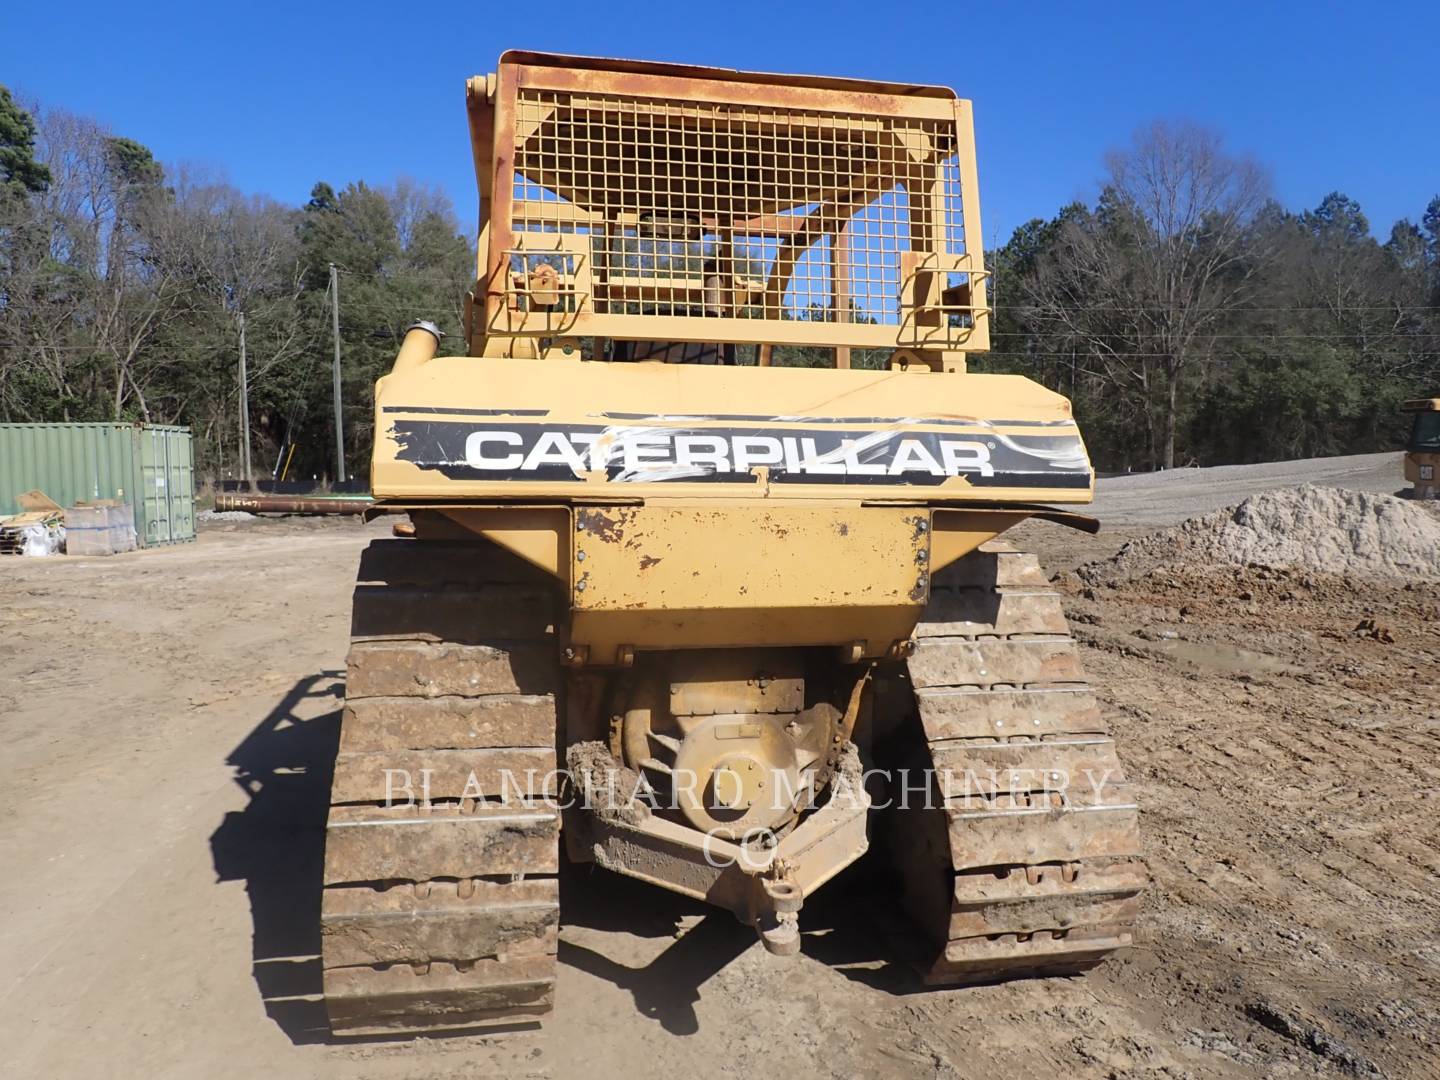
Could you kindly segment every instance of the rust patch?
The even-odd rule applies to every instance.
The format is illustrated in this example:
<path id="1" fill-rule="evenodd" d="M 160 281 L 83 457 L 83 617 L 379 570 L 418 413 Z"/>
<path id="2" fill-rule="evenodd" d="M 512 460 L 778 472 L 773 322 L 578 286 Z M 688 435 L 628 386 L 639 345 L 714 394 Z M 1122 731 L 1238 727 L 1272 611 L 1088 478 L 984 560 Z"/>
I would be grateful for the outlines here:
<path id="1" fill-rule="evenodd" d="M 849 533 L 849 528 L 848 523 L 842 521 L 836 523 L 836 530 L 841 537 L 847 537 Z"/>
<path id="2" fill-rule="evenodd" d="M 577 521 L 582 530 L 595 536 L 603 542 L 618 543 L 624 538 L 624 527 L 627 523 L 630 515 L 624 511 L 617 511 L 613 517 L 599 509 L 589 509 L 578 512 Z"/>
<path id="3" fill-rule="evenodd" d="M 639 569 L 643 570 L 647 570 L 662 561 L 662 557 L 642 556 L 639 562 Z"/>
<path id="4" fill-rule="evenodd" d="M 773 519 L 770 514 L 765 514 L 762 519 L 777 538 L 784 539 L 788 537 L 789 533 L 789 528 Z"/>

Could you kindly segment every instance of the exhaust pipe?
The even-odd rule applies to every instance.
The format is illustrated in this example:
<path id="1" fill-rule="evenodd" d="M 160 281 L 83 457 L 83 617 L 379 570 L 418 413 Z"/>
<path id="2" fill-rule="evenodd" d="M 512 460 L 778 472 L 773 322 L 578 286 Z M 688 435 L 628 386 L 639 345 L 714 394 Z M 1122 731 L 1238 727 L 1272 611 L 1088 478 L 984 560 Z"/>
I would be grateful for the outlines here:
<path id="1" fill-rule="evenodd" d="M 435 356 L 444 334 L 435 323 L 427 320 L 419 320 L 409 325 L 406 329 L 403 341 L 392 368 L 392 373 L 399 373 L 420 367 Z"/>

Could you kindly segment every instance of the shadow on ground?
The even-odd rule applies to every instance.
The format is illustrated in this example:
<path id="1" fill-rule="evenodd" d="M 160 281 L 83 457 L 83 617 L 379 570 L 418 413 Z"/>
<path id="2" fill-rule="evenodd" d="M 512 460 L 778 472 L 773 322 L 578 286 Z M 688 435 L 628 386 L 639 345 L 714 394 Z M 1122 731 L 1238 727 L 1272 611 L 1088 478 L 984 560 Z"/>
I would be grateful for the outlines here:
<path id="1" fill-rule="evenodd" d="M 229 812 L 210 839 L 217 881 L 245 880 L 253 920 L 253 973 L 268 1014 L 295 1043 L 329 1042 L 329 1030 L 322 1002 L 319 923 L 325 832 L 331 775 L 338 742 L 343 671 L 323 671 L 300 680 L 229 755 L 226 762 L 235 769 L 235 782 L 245 791 L 250 803 L 242 810 Z"/>
<path id="2" fill-rule="evenodd" d="M 699 999 L 699 987 L 756 942 L 754 931 L 740 924 L 732 914 L 647 884 L 585 864 L 561 864 L 561 927 L 580 927 L 652 938 L 675 938 L 675 942 L 645 967 L 632 967 L 591 948 L 561 939 L 559 950 L 560 962 L 605 980 L 630 993 L 638 1012 L 660 1023 L 670 1034 L 694 1034 L 699 1028 L 694 1006 Z M 687 921 L 693 925 L 677 939 L 677 929 Z"/>
<path id="3" fill-rule="evenodd" d="M 740 923 L 733 914 L 589 865 L 563 864 L 561 878 L 562 925 L 648 937 L 673 937 L 675 941 L 645 967 L 630 967 L 586 946 L 562 939 L 559 950 L 560 962 L 613 983 L 631 994 L 638 1012 L 656 1021 L 671 1035 L 694 1035 L 700 1027 L 695 1008 L 704 983 L 757 943 L 756 931 Z M 839 875 L 807 903 L 801 914 L 802 952 L 807 958 L 835 969 L 848 978 L 894 995 L 924 991 L 912 962 L 916 944 L 909 926 L 894 912 L 898 903 L 882 852 L 875 851 Z M 773 964 L 793 962 L 788 958 L 773 957 Z"/>
<path id="4" fill-rule="evenodd" d="M 343 671 L 323 671 L 298 681 L 226 759 L 249 800 L 245 809 L 228 813 L 210 839 L 217 881 L 244 880 L 251 905 L 253 974 L 268 1015 L 296 1045 L 331 1041 L 322 995 L 319 921 L 329 789 L 339 734 Z M 677 1036 L 699 1031 L 695 1007 L 702 985 L 757 942 L 755 933 L 727 912 L 591 866 L 561 862 L 562 924 L 649 938 L 674 937 L 674 943 L 647 965 L 636 969 L 574 942 L 560 942 L 559 961 L 616 984 L 631 993 L 637 1010 Z M 803 953 L 855 980 L 891 993 L 901 994 L 923 989 L 907 958 L 908 932 L 893 913 L 897 903 L 880 850 L 874 850 L 809 900 L 801 916 Z"/>

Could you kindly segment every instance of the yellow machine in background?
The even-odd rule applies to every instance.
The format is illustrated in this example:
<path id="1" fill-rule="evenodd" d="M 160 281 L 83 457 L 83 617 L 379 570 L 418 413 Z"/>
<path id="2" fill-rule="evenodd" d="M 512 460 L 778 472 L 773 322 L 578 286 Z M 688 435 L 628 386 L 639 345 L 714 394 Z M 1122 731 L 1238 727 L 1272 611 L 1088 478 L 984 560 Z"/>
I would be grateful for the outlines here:
<path id="1" fill-rule="evenodd" d="M 940 984 L 1084 969 L 1129 942 L 1142 884 L 1135 807 L 1055 594 L 1034 559 L 992 540 L 1031 516 L 1089 529 L 1091 520 L 1055 507 L 1089 501 L 1094 477 L 1067 400 L 1021 377 L 967 373 L 966 354 L 988 348 L 989 323 L 970 105 L 946 89 L 511 52 L 466 90 L 480 202 L 479 273 L 466 305 L 467 357 L 438 357 L 435 328 L 417 324 L 376 393 L 375 498 L 410 517 L 409 538 L 373 543 L 362 558 L 327 844 L 323 917 L 326 1005 L 337 1033 L 460 1028 L 541 1016 L 553 1006 L 562 830 L 566 855 L 730 909 L 776 954 L 796 951 L 804 901 L 880 837 L 922 944 L 924 978 Z"/>
<path id="2" fill-rule="evenodd" d="M 1401 412 L 1414 415 L 1411 433 L 1407 444 L 1404 468 L 1404 479 L 1412 485 L 1412 497 L 1420 499 L 1440 498 L 1440 443 L 1440 398 L 1410 400 L 1402 403 Z"/>

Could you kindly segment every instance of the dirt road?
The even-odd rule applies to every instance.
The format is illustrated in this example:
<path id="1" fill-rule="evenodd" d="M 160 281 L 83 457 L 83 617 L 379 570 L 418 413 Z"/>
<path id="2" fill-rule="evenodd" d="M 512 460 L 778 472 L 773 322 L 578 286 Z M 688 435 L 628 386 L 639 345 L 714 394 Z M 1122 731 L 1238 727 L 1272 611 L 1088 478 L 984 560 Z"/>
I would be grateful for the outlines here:
<path id="1" fill-rule="evenodd" d="M 1403 488 L 1402 453 L 1395 452 L 1201 469 L 1176 469 L 1168 472 L 1111 477 L 1100 481 L 1090 512 L 1110 525 L 1164 525 L 1234 504 L 1248 496 L 1264 490 L 1306 483 L 1393 495 Z"/>
<path id="2" fill-rule="evenodd" d="M 197 544 L 109 559 L 5 560 L 0 579 L 0 1076 L 288 1077 L 609 1076 L 859 1077 L 1440 1075 L 1440 921 L 1435 914 L 1440 857 L 1440 663 L 1440 587 L 1384 588 L 1247 570 L 1152 578 L 1119 589 L 1071 587 L 1071 612 L 1141 797 L 1152 888 L 1138 948 L 1088 976 L 937 993 L 920 991 L 884 894 L 862 863 L 806 906 L 804 955 L 786 964 L 766 955 L 733 919 L 595 870 L 576 869 L 562 881 L 561 1011 L 545 1044 L 532 1035 L 350 1044 L 330 1042 L 318 1001 L 317 897 L 329 759 L 336 743 L 350 583 L 360 548 L 385 525 L 259 521 L 206 528 Z M 1200 472 L 1105 482 L 1100 505 L 1118 524 L 1097 539 L 1043 525 L 1016 531 L 1059 571 L 1108 554 L 1139 529 L 1209 509 L 1225 486 Z M 1383 454 L 1352 475 L 1384 479 Z M 1264 486 L 1258 472 L 1228 482 Z M 1384 633 L 1354 631 L 1370 617 Z"/>

